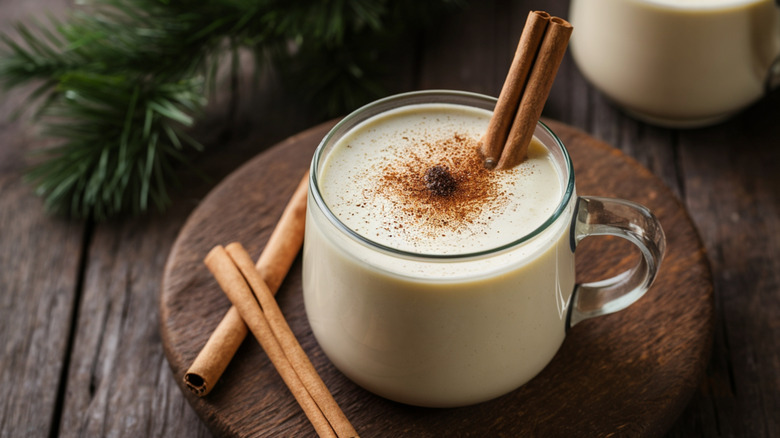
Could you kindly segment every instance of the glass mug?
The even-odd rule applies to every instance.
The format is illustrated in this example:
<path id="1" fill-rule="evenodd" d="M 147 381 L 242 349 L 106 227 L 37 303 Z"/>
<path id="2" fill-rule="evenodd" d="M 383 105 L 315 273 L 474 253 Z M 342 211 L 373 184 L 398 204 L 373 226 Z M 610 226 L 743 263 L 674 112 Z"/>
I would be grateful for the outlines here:
<path id="1" fill-rule="evenodd" d="M 500 247 L 462 255 L 418 254 L 385 246 L 352 231 L 332 212 L 323 198 L 320 186 L 324 161 L 341 138 L 366 121 L 394 109 L 416 104 L 439 103 L 493 110 L 496 99 L 482 95 L 453 91 L 425 91 L 398 95 L 374 102 L 351 113 L 329 132 L 317 149 L 311 165 L 303 258 L 303 291 L 306 314 L 317 342 L 334 365 L 350 379 L 375 394 L 406 404 L 431 407 L 455 407 L 482 402 L 514 390 L 539 373 L 553 357 L 563 342 L 567 329 L 585 319 L 621 310 L 641 297 L 654 280 L 665 249 L 665 237 L 659 222 L 646 208 L 626 200 L 576 196 L 572 163 L 562 141 L 540 121 L 534 134 L 551 153 L 563 190 L 554 212 L 534 232 L 513 237 L 514 241 Z M 637 265 L 614 278 L 590 284 L 575 284 L 574 248 L 585 236 L 616 235 L 636 244 L 642 255 Z"/>
<path id="2" fill-rule="evenodd" d="M 773 0 L 571 0 L 569 18 L 575 29 L 570 44 L 570 51 L 581 72 L 589 82 L 629 113 L 644 121 L 667 127 L 697 127 L 719 122 L 755 102 L 780 84 L 780 4 Z"/>

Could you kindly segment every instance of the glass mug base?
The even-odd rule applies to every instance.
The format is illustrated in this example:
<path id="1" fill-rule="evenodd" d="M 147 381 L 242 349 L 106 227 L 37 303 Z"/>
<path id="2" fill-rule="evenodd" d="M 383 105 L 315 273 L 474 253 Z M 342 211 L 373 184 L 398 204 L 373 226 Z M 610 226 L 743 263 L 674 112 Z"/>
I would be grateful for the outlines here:
<path id="1" fill-rule="evenodd" d="M 588 318 L 619 310 L 640 298 L 652 282 L 664 251 L 663 231 L 647 210 L 629 202 L 576 196 L 571 161 L 561 141 L 544 124 L 538 123 L 535 134 L 538 145 L 528 159 L 535 167 L 509 174 L 522 202 L 532 189 L 519 186 L 551 171 L 555 194 L 549 195 L 547 211 L 537 201 L 515 208 L 490 209 L 484 216 L 469 216 L 466 226 L 452 225 L 465 216 L 446 217 L 448 204 L 432 195 L 419 196 L 418 189 L 376 189 L 389 181 L 400 181 L 421 168 L 415 164 L 437 154 L 423 149 L 431 145 L 444 145 L 438 158 L 457 178 L 463 162 L 451 158 L 455 152 L 446 138 L 471 139 L 474 146 L 486 126 L 496 100 L 487 96 L 455 91 L 423 91 L 388 97 L 355 111 L 334 127 L 316 150 L 311 169 L 303 259 L 304 305 L 315 338 L 334 365 L 359 385 L 383 397 L 417 406 L 450 407 L 479 403 L 512 391 L 534 377 L 555 356 L 569 326 Z M 587 235 L 614 234 L 635 243 L 644 257 L 634 269 L 599 284 L 574 285 L 574 253 L 577 243 Z M 539 207 L 538 217 L 512 222 L 513 217 Z M 451 127 L 472 122 L 476 128 L 454 134 Z M 503 234 L 502 239 L 485 247 L 483 242 L 494 237 L 489 234 Z M 400 153 L 392 152 L 393 141 L 406 144 Z M 502 201 L 509 191 L 498 191 L 502 196 L 486 197 Z M 423 171 L 409 181 L 425 180 Z M 455 230 L 453 239 L 438 237 Z M 482 199 L 471 207 L 481 212 Z M 445 142 L 434 137 L 444 131 Z M 387 160 L 394 155 L 397 166 Z M 402 243 L 401 235 L 412 236 Z M 349 173 L 365 163 L 359 172 Z"/>

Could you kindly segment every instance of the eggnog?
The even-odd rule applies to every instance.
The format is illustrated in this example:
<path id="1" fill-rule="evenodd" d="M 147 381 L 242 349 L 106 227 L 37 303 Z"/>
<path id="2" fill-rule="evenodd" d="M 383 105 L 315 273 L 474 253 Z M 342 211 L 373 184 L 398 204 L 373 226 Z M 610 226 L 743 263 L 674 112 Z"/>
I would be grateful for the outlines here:
<path id="1" fill-rule="evenodd" d="M 697 126 L 715 122 L 747 106 L 762 97 L 780 71 L 780 6 L 773 0 L 572 0 L 569 20 L 575 28 L 570 47 L 574 59 L 585 77 L 614 101 L 642 119 L 667 126 Z"/>
<path id="2" fill-rule="evenodd" d="M 551 359 L 564 339 L 566 311 L 574 284 L 574 262 L 570 231 L 574 197 L 568 157 L 552 134 L 540 126 L 525 163 L 505 172 L 484 169 L 476 147 L 489 122 L 491 101 L 483 98 L 479 106 L 441 103 L 407 105 L 385 111 L 353 125 L 323 142 L 313 165 L 304 250 L 304 296 L 307 314 L 315 337 L 329 358 L 345 375 L 368 390 L 397 401 L 424 406 L 459 406 L 487 400 L 517 388 L 538 373 Z M 547 145 L 557 147 L 555 156 Z"/>
<path id="3" fill-rule="evenodd" d="M 462 254 L 497 248 L 530 233 L 552 215 L 561 199 L 561 179 L 545 147 L 536 140 L 529 146 L 529 158 L 515 168 L 505 171 L 492 171 L 485 168 L 476 150 L 479 139 L 485 130 L 492 113 L 479 109 L 468 109 L 452 105 L 429 104 L 397 109 L 367 122 L 341 139 L 325 159 L 320 176 L 322 197 L 331 211 L 350 229 L 376 243 L 400 250 L 426 254 Z M 437 178 L 441 186 L 451 185 L 451 194 L 429 190 Z"/>

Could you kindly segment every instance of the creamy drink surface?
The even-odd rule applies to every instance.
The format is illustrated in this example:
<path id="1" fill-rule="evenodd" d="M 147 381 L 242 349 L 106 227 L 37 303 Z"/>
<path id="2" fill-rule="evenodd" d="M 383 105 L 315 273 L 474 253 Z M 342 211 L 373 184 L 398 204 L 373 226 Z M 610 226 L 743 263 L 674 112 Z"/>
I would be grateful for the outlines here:
<path id="1" fill-rule="evenodd" d="M 532 232 L 551 216 L 561 200 L 561 180 L 546 149 L 535 139 L 530 146 L 528 159 L 513 169 L 502 171 L 485 170 L 477 151 L 477 143 L 486 129 L 491 113 L 480 109 L 438 104 L 427 104 L 398 109 L 366 122 L 338 142 L 328 156 L 320 176 L 322 196 L 330 209 L 344 224 L 364 237 L 387 247 L 421 254 L 464 254 L 500 247 Z"/>
<path id="2" fill-rule="evenodd" d="M 313 175 L 324 202 L 338 219 L 369 241 L 361 240 L 336 224 L 310 190 L 304 249 L 303 288 L 307 317 L 318 342 L 335 366 L 359 385 L 386 398 L 414 405 L 442 407 L 467 405 L 497 397 L 526 383 L 550 361 L 565 338 L 565 320 L 574 282 L 574 256 L 569 235 L 576 195 L 564 197 L 561 173 L 546 147 L 534 140 L 526 163 L 510 171 L 485 171 L 475 147 L 485 130 L 491 113 L 474 107 L 445 104 L 422 104 L 387 111 L 356 126 L 328 146 Z M 428 170 L 438 166 L 453 179 L 424 178 Z M 446 254 L 450 259 L 412 254 Z M 530 233 L 534 234 L 522 243 L 512 243 Z M 480 256 L 458 257 L 483 250 Z"/>

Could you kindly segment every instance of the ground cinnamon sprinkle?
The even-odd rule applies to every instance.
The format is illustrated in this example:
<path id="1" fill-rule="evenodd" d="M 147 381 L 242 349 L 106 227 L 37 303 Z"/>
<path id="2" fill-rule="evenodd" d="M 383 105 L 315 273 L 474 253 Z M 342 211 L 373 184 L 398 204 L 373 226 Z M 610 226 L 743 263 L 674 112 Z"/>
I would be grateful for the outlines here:
<path id="1" fill-rule="evenodd" d="M 465 232 L 483 216 L 484 210 L 488 208 L 498 211 L 506 205 L 500 200 L 509 198 L 500 190 L 497 172 L 486 169 L 479 155 L 475 151 L 478 146 L 478 140 L 462 134 L 455 134 L 448 138 L 432 141 L 421 141 L 405 159 L 392 161 L 383 168 L 378 186 L 371 189 L 377 195 L 392 200 L 394 208 L 408 219 L 412 219 L 427 237 L 435 237 L 445 232 Z M 383 230 L 389 233 L 402 232 L 404 221 L 395 220 Z"/>

